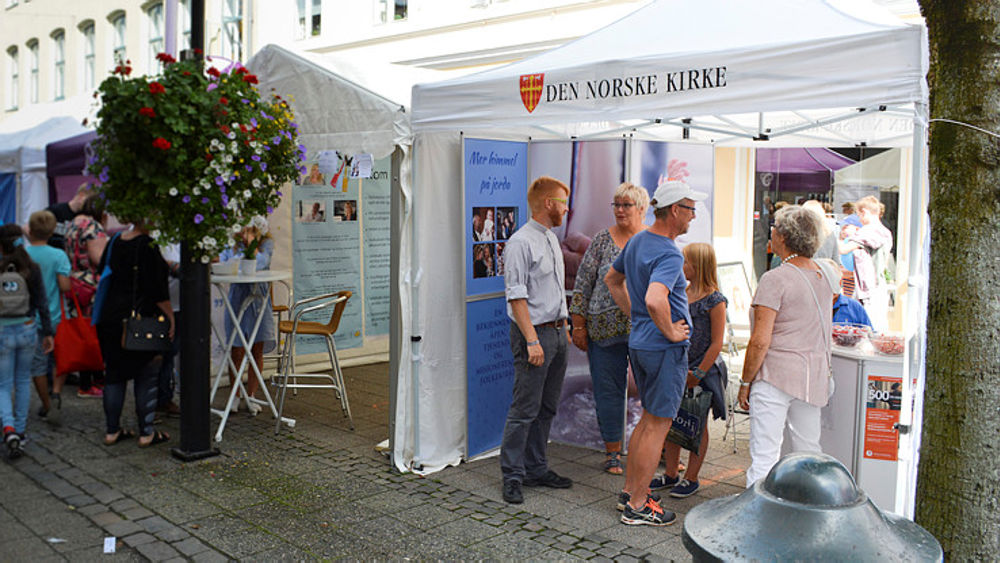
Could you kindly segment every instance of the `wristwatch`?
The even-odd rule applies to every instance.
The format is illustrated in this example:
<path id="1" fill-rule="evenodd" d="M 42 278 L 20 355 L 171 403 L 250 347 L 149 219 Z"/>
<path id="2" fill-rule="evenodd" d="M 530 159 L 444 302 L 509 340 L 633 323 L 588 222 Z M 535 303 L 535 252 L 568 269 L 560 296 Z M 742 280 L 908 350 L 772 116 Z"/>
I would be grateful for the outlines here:
<path id="1" fill-rule="evenodd" d="M 540 341 L 536 339 L 537 340 L 529 341 L 526 344 L 526 346 L 531 347 L 529 346 L 539 345 L 540 343 Z"/>
<path id="2" fill-rule="evenodd" d="M 693 371 L 693 376 L 700 381 L 707 375 L 707 372 L 699 367 L 696 367 Z"/>

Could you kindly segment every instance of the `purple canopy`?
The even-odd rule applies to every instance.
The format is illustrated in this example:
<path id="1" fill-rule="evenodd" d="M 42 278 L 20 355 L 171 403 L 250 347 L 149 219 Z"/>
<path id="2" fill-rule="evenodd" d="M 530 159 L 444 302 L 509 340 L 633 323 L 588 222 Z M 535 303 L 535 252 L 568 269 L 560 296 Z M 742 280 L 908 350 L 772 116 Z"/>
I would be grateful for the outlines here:
<path id="1" fill-rule="evenodd" d="M 756 149 L 756 170 L 759 178 L 765 174 L 772 174 L 771 182 L 767 189 L 790 192 L 828 192 L 832 186 L 833 175 L 835 171 L 855 163 L 853 160 L 826 148 L 779 148 L 775 149 Z"/>
<path id="2" fill-rule="evenodd" d="M 52 203 L 69 200 L 74 195 L 78 186 L 84 182 L 93 182 L 97 179 L 85 174 L 85 146 L 97 138 L 96 132 L 88 132 L 46 145 L 46 165 L 49 193 L 49 201 Z"/>

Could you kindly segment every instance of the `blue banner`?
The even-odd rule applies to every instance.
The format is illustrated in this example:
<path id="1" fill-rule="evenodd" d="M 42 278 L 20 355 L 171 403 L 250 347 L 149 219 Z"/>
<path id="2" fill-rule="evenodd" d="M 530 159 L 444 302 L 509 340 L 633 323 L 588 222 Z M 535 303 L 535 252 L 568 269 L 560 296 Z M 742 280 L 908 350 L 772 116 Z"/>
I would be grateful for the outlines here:
<path id="1" fill-rule="evenodd" d="M 511 322 L 507 316 L 505 297 L 489 299 L 467 303 L 467 356 L 468 360 L 467 381 L 468 388 L 467 409 L 467 453 L 470 457 L 494 449 L 500 445 L 507 413 L 512 397 L 514 377 L 513 359 L 509 336 Z"/>
<path id="2" fill-rule="evenodd" d="M 500 293 L 504 291 L 503 254 L 507 239 L 529 219 L 526 195 L 528 185 L 527 168 L 527 143 L 466 138 L 464 142 L 463 159 L 466 227 L 465 245 L 466 297 Z M 510 321 L 506 312 L 506 299 L 502 296 L 467 303 L 467 455 L 474 456 L 499 446 L 512 394 L 514 374 L 509 338 Z"/>
<path id="3" fill-rule="evenodd" d="M 506 240 L 529 219 L 526 197 L 527 185 L 527 143 L 466 138 L 464 148 L 464 174 L 466 217 L 466 294 L 470 296 L 503 291 L 503 252 Z"/>
<path id="4" fill-rule="evenodd" d="M 17 220 L 16 216 L 17 210 L 16 175 L 12 173 L 0 174 L 0 225 L 9 223 L 13 223 Z"/>

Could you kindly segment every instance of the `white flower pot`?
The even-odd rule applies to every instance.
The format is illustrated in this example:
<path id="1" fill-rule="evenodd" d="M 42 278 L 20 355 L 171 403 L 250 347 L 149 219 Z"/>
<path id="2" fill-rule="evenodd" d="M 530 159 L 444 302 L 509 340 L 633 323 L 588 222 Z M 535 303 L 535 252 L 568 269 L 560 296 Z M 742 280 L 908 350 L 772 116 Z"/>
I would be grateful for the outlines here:
<path id="1" fill-rule="evenodd" d="M 240 259 L 239 262 L 239 271 L 238 269 L 240 275 L 255 275 L 257 267 L 257 263 L 256 259 Z"/>

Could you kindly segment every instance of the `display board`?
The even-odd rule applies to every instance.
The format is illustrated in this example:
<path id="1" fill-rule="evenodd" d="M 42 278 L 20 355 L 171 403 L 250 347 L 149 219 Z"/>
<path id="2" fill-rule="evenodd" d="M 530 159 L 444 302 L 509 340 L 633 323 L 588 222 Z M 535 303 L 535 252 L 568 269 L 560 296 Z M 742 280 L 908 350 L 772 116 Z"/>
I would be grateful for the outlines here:
<path id="1" fill-rule="evenodd" d="M 391 157 L 375 160 L 364 178 L 355 163 L 366 161 L 365 155 L 346 155 L 334 150 L 309 150 L 306 174 L 293 189 L 292 229 L 293 243 L 294 292 L 296 300 L 344 290 L 352 292 L 334 337 L 339 350 L 361 347 L 368 337 L 388 334 L 389 304 L 389 213 Z M 321 336 L 304 336 L 297 339 L 297 354 L 325 353 L 326 349 Z M 304 315 L 304 320 L 326 323 L 330 321 L 331 308 Z"/>

